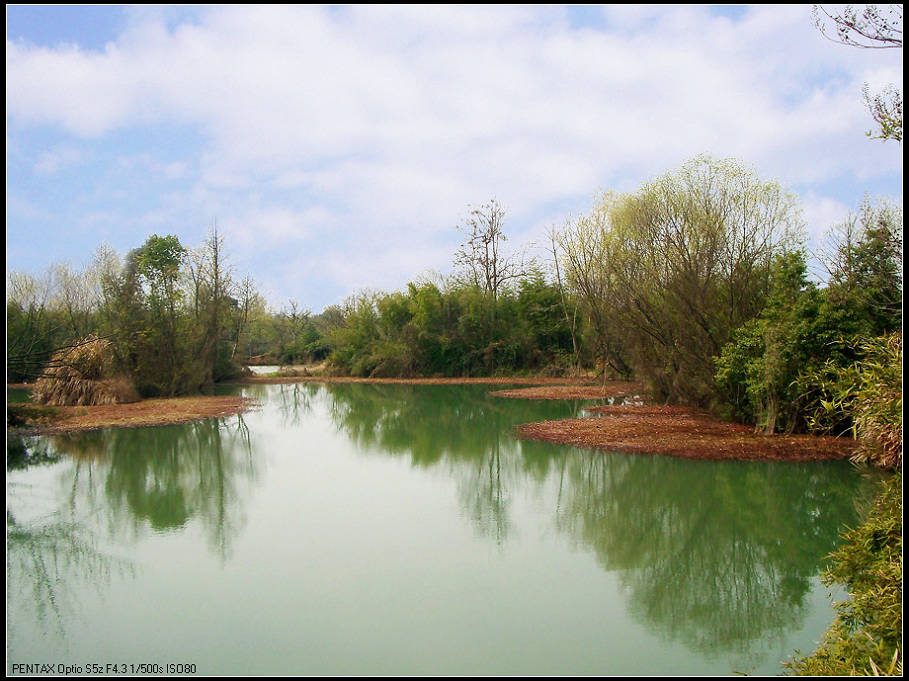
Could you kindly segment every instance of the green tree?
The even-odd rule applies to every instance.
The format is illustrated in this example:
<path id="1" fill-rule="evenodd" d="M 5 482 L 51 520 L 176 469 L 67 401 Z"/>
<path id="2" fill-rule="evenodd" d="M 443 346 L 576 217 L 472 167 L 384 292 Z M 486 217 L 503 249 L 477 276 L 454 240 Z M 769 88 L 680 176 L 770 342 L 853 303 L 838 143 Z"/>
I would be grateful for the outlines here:
<path id="1" fill-rule="evenodd" d="M 853 314 L 857 328 L 853 332 L 874 336 L 900 329 L 902 319 L 902 209 L 885 201 L 875 204 L 866 198 L 860 207 L 857 215 L 851 215 L 834 231 L 834 240 L 839 235 L 835 251 L 828 259 L 830 278 L 829 288 L 831 303 Z"/>
<path id="2" fill-rule="evenodd" d="M 758 317 L 748 322 L 734 332 L 729 343 L 725 345 L 716 361 L 717 366 L 716 383 L 727 404 L 731 406 L 733 416 L 754 423 L 766 434 L 781 430 L 791 431 L 800 425 L 800 390 L 797 380 L 800 372 L 826 354 L 823 335 L 818 330 L 818 314 L 822 297 L 814 285 L 808 281 L 804 253 L 793 252 L 777 257 L 771 273 L 771 287 L 766 306 Z"/>
<path id="3" fill-rule="evenodd" d="M 627 366 L 648 383 L 655 397 L 680 402 L 710 404 L 715 396 L 713 361 L 735 330 L 760 313 L 764 304 L 774 257 L 792 248 L 801 239 L 802 223 L 794 196 L 776 183 L 761 180 L 738 162 L 700 156 L 676 171 L 649 182 L 633 195 L 603 195 L 589 216 L 584 216 L 563 234 L 566 278 L 584 302 L 600 357 L 625 375 Z"/>

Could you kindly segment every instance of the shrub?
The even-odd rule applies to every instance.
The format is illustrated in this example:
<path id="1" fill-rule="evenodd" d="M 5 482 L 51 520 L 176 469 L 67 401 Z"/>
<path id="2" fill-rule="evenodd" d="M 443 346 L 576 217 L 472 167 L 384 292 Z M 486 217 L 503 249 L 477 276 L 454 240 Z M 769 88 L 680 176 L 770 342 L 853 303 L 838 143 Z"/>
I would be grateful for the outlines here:
<path id="1" fill-rule="evenodd" d="M 901 638 L 902 634 L 902 531 L 901 474 L 896 474 L 886 481 L 864 524 L 843 534 L 845 543 L 831 555 L 834 564 L 823 576 L 825 584 L 842 583 L 848 588 L 851 599 L 837 604 L 837 616 L 820 647 L 811 655 L 785 664 L 791 672 L 800 675 L 859 675 L 902 674 Z"/>

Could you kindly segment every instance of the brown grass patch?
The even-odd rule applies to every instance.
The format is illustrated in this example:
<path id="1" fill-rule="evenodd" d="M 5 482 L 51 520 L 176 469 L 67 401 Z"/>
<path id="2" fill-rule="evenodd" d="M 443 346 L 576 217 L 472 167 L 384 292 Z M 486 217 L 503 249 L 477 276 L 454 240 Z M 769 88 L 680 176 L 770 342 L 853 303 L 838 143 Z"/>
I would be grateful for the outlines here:
<path id="1" fill-rule="evenodd" d="M 116 375 L 113 364 L 113 354 L 110 342 L 93 336 L 88 336 L 76 345 L 55 353 L 32 389 L 32 400 L 39 404 L 58 406 L 111 405 L 139 401 L 139 396 L 131 380 L 124 375 Z"/>
<path id="2" fill-rule="evenodd" d="M 515 389 L 494 391 L 489 394 L 498 397 L 528 399 L 592 399 L 601 399 L 640 396 L 644 395 L 644 386 L 639 383 L 614 381 L 605 384 L 575 385 L 554 385 Z"/>
<path id="3" fill-rule="evenodd" d="M 751 428 L 733 423 L 718 421 L 708 415 L 689 408 L 665 406 L 604 406 L 588 409 L 595 417 L 531 423 L 518 426 L 515 431 L 521 437 L 577 446 L 630 453 L 668 455 L 692 459 L 806 461 L 829 459 L 845 459 L 855 452 L 857 444 L 854 440 L 804 435 L 757 435 Z"/>
<path id="4" fill-rule="evenodd" d="M 61 433 L 112 427 L 133 427 L 162 425 L 188 422 L 205 418 L 225 417 L 248 410 L 256 403 L 252 399 L 235 396 L 196 396 L 192 397 L 149 399 L 127 404 L 68 407 L 53 407 L 52 418 L 48 421 L 39 417 L 28 419 L 24 431 L 30 434 Z"/>

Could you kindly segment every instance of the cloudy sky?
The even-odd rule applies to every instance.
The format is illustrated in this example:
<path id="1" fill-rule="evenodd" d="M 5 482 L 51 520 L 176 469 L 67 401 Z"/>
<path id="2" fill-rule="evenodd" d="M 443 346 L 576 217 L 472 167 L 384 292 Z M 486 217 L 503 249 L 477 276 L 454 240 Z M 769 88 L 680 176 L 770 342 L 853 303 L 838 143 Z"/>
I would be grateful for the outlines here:
<path id="1" fill-rule="evenodd" d="M 810 234 L 816 237 L 857 207 L 865 194 L 902 201 L 902 145 L 865 137 L 873 122 L 862 104 L 861 89 L 902 82 L 902 51 L 853 49 L 825 40 L 813 25 L 810 6 L 762 6 L 396 7 L 7 7 L 7 270 L 42 272 L 54 261 L 83 266 L 102 241 L 123 253 L 153 234 L 176 234 L 186 246 L 197 246 L 216 221 L 238 272 L 251 274 L 276 308 L 291 298 L 317 312 L 360 288 L 393 289 L 428 271 L 448 272 L 468 207 L 496 198 L 506 210 L 506 231 L 513 245 L 537 241 L 549 226 L 587 209 L 599 189 L 628 191 L 702 153 L 740 159 L 765 179 L 776 179 L 799 195 Z"/>

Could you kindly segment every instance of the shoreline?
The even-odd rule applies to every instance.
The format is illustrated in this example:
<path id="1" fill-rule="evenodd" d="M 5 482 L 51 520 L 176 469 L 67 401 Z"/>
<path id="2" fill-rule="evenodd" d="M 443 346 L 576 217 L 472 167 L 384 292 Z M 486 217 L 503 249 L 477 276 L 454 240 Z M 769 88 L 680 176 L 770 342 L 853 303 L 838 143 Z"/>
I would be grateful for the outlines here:
<path id="1" fill-rule="evenodd" d="M 114 427 L 145 427 L 185 423 L 210 418 L 221 418 L 245 412 L 253 408 L 257 403 L 251 398 L 235 396 L 192 396 L 194 397 L 152 398 L 130 403 L 111 405 L 54 407 L 27 403 L 20 405 L 8 405 L 7 409 L 21 407 L 31 414 L 25 414 L 26 422 L 23 426 L 7 426 L 7 434 L 19 436 L 48 435 L 86 431 Z"/>
<path id="2" fill-rule="evenodd" d="M 696 460 L 763 461 L 796 462 L 847 459 L 858 449 L 858 441 L 841 438 L 807 435 L 757 434 L 748 426 L 717 420 L 705 413 L 687 407 L 618 405 L 594 407 L 585 410 L 594 416 L 523 424 L 514 427 L 517 437 L 585 448 L 643 455 L 664 455 Z"/>
<path id="3" fill-rule="evenodd" d="M 359 383 L 382 384 L 427 385 L 527 385 L 532 386 L 563 385 L 586 386 L 594 382 L 593 379 L 585 378 L 537 377 L 454 377 L 410 378 L 377 378 L 342 376 L 253 376 L 223 382 L 221 385 L 246 385 L 296 383 L 300 382 L 311 383 Z"/>
<path id="4" fill-rule="evenodd" d="M 581 384 L 554 384 L 515 389 L 509 389 L 490 392 L 490 396 L 513 399 L 556 400 L 587 400 L 629 398 L 645 403 L 648 399 L 645 388 L 641 383 L 622 381 L 613 381 L 593 383 L 588 382 Z"/>
<path id="5" fill-rule="evenodd" d="M 635 404 L 592 406 L 585 409 L 589 416 L 578 418 L 520 424 L 513 429 L 517 437 L 577 447 L 642 455 L 664 455 L 697 460 L 779 461 L 793 462 L 847 459 L 857 450 L 858 441 L 841 438 L 807 435 L 756 434 L 751 427 L 719 420 L 692 408 L 648 404 L 643 385 L 632 382 L 612 381 L 605 384 L 582 378 L 526 377 L 368 378 L 337 376 L 294 376 L 290 377 L 248 377 L 224 383 L 234 385 L 313 383 L 347 383 L 395 385 L 524 385 L 529 387 L 490 391 L 489 396 L 510 399 L 555 400 L 598 400 L 628 398 L 636 399 Z M 25 424 L 6 428 L 9 435 L 38 435 L 68 433 L 114 427 L 144 427 L 184 423 L 207 418 L 222 418 L 247 411 L 256 405 L 254 399 L 238 396 L 195 396 L 170 398 L 154 398 L 126 404 L 72 407 L 49 407 L 26 403 L 7 407 L 24 409 Z"/>

